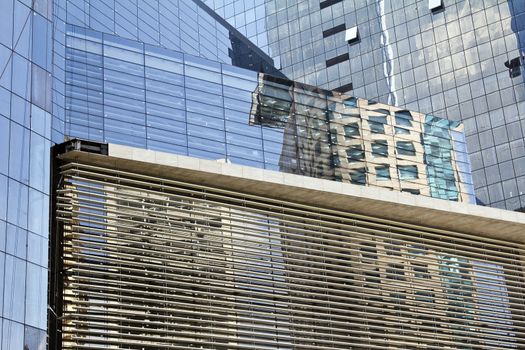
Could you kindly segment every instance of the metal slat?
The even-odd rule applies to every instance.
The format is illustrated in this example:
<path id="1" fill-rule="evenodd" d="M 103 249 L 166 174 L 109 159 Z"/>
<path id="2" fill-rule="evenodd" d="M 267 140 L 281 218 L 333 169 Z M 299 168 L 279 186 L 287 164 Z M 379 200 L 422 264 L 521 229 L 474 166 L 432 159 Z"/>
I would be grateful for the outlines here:
<path id="1" fill-rule="evenodd" d="M 471 235 L 281 201 L 105 168 L 74 163 L 62 167 L 62 187 L 58 190 L 56 215 L 63 232 L 63 276 L 62 345 L 64 349 L 102 348 L 243 349 L 404 349 L 408 348 L 451 349 L 466 347 L 473 349 L 516 349 L 525 346 L 525 299 L 521 255 L 525 251 L 520 245 Z"/>

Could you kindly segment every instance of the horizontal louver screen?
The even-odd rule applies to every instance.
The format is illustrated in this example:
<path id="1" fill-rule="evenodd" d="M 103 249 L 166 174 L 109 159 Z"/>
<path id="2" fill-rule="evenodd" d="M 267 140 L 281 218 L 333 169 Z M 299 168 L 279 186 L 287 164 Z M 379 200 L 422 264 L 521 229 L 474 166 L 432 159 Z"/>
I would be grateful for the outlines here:
<path id="1" fill-rule="evenodd" d="M 524 296 L 520 245 L 319 208 L 302 205 L 81 164 L 67 164 L 61 170 L 62 180 L 57 195 L 56 215 L 63 231 L 63 307 L 61 311 L 63 349 L 346 349 L 523 349 L 525 345 Z"/>

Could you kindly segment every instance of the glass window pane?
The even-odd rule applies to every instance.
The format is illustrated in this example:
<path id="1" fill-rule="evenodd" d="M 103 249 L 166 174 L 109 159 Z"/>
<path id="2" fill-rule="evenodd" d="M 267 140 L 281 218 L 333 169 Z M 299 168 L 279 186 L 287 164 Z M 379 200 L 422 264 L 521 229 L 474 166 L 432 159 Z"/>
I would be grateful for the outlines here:
<path id="1" fill-rule="evenodd" d="M 7 224 L 6 237 L 6 253 L 10 254 L 17 257 L 21 259 L 26 259 L 26 249 L 27 235 L 27 231 L 16 226 L 11 224 Z"/>
<path id="2" fill-rule="evenodd" d="M 29 189 L 28 220 L 28 229 L 33 232 L 44 237 L 48 236 L 48 223 L 49 197 L 43 193 L 33 189 Z"/>
<path id="3" fill-rule="evenodd" d="M 397 143 L 396 141 L 396 146 L 397 154 L 401 155 L 414 156 L 416 152 L 413 143 L 408 141 L 398 141 Z"/>
<path id="4" fill-rule="evenodd" d="M 357 169 L 353 169 L 349 172 L 351 180 L 352 183 L 362 185 L 366 184 L 366 169 L 364 168 L 359 168 Z"/>
<path id="5" fill-rule="evenodd" d="M 372 154 L 377 157 L 387 157 L 388 155 L 388 148 L 387 141 L 385 140 L 380 140 L 372 143 Z"/>
<path id="6" fill-rule="evenodd" d="M 5 252 L 5 246 L 6 238 L 7 232 L 6 234 L 7 228 L 7 223 L 4 221 L 0 220 L 0 250 L 1 252 Z M 1 311 L 0 313 L 1 315 Z M 3 270 L 2 271 L 3 273 Z"/>
<path id="7" fill-rule="evenodd" d="M 355 163 L 355 162 L 363 160 L 365 155 L 364 151 L 362 147 L 363 146 L 354 146 L 346 150 L 348 162 L 351 163 Z"/>
<path id="8" fill-rule="evenodd" d="M 402 165 L 398 166 L 399 176 L 400 180 L 408 180 L 417 179 L 418 177 L 418 173 L 417 166 L 415 165 L 411 165 L 401 166 Z"/>
<path id="9" fill-rule="evenodd" d="M 13 72 L 16 72 L 16 79 L 12 79 L 12 91 L 21 97 L 27 100 L 31 99 L 30 98 L 31 74 L 31 67 L 30 62 L 21 56 L 15 53 L 13 56 Z"/>
<path id="10" fill-rule="evenodd" d="M 51 126 L 51 115 L 35 105 L 31 105 L 31 109 L 30 124 L 31 130 L 48 139 L 50 138 Z"/>
<path id="11" fill-rule="evenodd" d="M 9 119 L 0 116 L 0 159 L 3 161 L 0 161 L 0 173 L 8 175 L 8 164 L 7 160 L 9 155 Z M 0 191 L 0 196 L 6 195 Z M 0 105 L 2 102 L 0 100 Z"/>
<path id="12" fill-rule="evenodd" d="M 30 153 L 31 157 L 30 168 L 30 186 L 42 192 L 48 192 L 49 180 L 50 159 L 48 152 L 51 146 L 51 142 L 45 139 L 41 136 L 35 133 L 31 133 L 31 144 Z"/>
<path id="13" fill-rule="evenodd" d="M 8 118 L 10 118 L 11 114 L 11 93 L 7 90 L 0 87 L 0 115 L 2 115 Z"/>
<path id="14" fill-rule="evenodd" d="M 29 156 L 30 134 L 29 130 L 16 123 L 11 122 L 10 143 L 9 168 L 9 176 L 24 183 L 29 183 Z"/>
<path id="15" fill-rule="evenodd" d="M 28 187 L 14 180 L 9 179 L 8 184 L 9 184 L 8 197 L 8 206 L 7 221 L 11 223 L 19 226 L 23 228 L 27 228 L 28 202 Z"/>
<path id="16" fill-rule="evenodd" d="M 2 1 L 2 9 L 0 12 L 0 43 L 10 48 L 12 47 L 13 25 L 13 5 L 14 1 Z"/>
<path id="17" fill-rule="evenodd" d="M 11 120 L 14 121 L 23 126 L 29 128 L 30 124 L 30 103 L 27 101 L 14 94 L 11 94 Z"/>
<path id="18" fill-rule="evenodd" d="M 33 18 L 32 57 L 32 61 L 37 64 L 41 67 L 47 69 L 48 67 L 47 56 L 48 50 L 52 50 L 46 46 L 49 42 L 48 37 L 48 26 L 49 22 L 43 17 L 37 13 L 33 13 Z"/>
<path id="19" fill-rule="evenodd" d="M 41 329 L 46 329 L 47 303 L 47 268 L 38 266 L 28 262 L 27 267 L 27 279 L 25 319 L 26 324 Z"/>
<path id="20" fill-rule="evenodd" d="M 24 326 L 19 323 L 7 320 L 4 320 L 2 330 L 2 349 L 23 349 L 24 331 Z"/>
<path id="21" fill-rule="evenodd" d="M 0 174 L 0 219 L 5 221 L 7 217 L 7 209 L 8 189 L 8 177 Z"/>
<path id="22" fill-rule="evenodd" d="M 47 239 L 36 234 L 28 232 L 27 239 L 27 260 L 33 263 L 41 266 L 46 267 L 48 263 L 48 249 Z"/>
<path id="23" fill-rule="evenodd" d="M 377 167 L 375 168 L 376 172 L 376 180 L 389 180 L 391 179 L 390 175 L 389 166 L 380 166 L 382 167 Z"/>
<path id="24" fill-rule="evenodd" d="M 24 350 L 46 350 L 46 332 L 35 328 L 26 326 L 25 331 Z"/>
<path id="25" fill-rule="evenodd" d="M 350 138 L 359 137 L 360 135 L 359 127 L 357 123 L 351 123 L 349 124 L 344 126 L 344 130 L 345 138 Z"/>
<path id="26" fill-rule="evenodd" d="M 19 322 L 24 322 L 25 308 L 26 262 L 23 260 L 10 255 L 5 255 L 5 274 L 4 297 L 4 302 L 3 317 Z M 20 337 L 20 343 L 23 339 L 23 327 L 22 329 L 22 333 Z"/>
<path id="27" fill-rule="evenodd" d="M 369 127 L 372 133 L 383 134 L 385 133 L 384 124 L 388 123 L 387 122 L 386 117 L 369 117 Z"/>

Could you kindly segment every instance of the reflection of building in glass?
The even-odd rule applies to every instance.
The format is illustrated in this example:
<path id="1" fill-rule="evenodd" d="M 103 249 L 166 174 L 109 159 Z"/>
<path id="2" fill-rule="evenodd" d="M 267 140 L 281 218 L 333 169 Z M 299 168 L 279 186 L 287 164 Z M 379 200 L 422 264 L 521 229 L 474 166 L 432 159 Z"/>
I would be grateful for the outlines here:
<path id="1" fill-rule="evenodd" d="M 373 33 L 352 23 L 336 23 L 339 19 L 351 20 L 355 15 L 331 10 L 353 1 L 320 1 L 325 13 L 308 24 L 307 5 L 317 10 L 319 3 L 284 1 L 216 1 L 227 10 L 217 16 L 199 0 L 37 0 L 3 0 L 0 13 L 0 221 L 0 336 L 2 349 L 45 349 L 48 335 L 58 335 L 54 326 L 56 305 L 48 308 L 47 281 L 69 273 L 68 268 L 48 276 L 49 258 L 60 260 L 60 255 L 48 257 L 48 246 L 62 241 L 49 241 L 50 147 L 73 137 L 138 147 L 137 154 L 161 151 L 189 156 L 198 164 L 200 159 L 222 160 L 237 166 L 250 166 L 246 173 L 269 169 L 282 172 L 265 173 L 271 178 L 290 177 L 282 171 L 354 182 L 376 182 L 385 187 L 397 187 L 417 193 L 424 178 L 412 164 L 384 163 L 351 173 L 332 164 L 361 156 L 358 149 L 340 151 L 341 136 L 333 140 L 330 131 L 335 124 L 322 116 L 327 108 L 323 91 L 294 83 L 288 91 L 263 87 L 262 102 L 267 94 L 283 99 L 282 105 L 267 106 L 283 123 L 279 126 L 255 120 L 253 93 L 269 73 L 344 92 L 384 100 L 387 93 L 411 110 L 432 111 L 432 115 L 464 118 L 476 177 L 485 176 L 490 182 L 479 184 L 481 201 L 515 208 L 525 179 L 522 108 L 520 52 L 501 52 L 520 31 L 520 1 L 482 8 L 483 1 L 456 4 L 462 10 L 475 9 L 475 19 L 488 19 L 490 28 L 472 28 L 469 15 L 458 19 L 445 15 L 451 26 L 427 27 L 422 40 L 401 39 L 403 24 L 392 32 L 392 6 L 403 2 L 384 2 L 383 23 L 369 21 L 363 11 L 366 1 L 354 1 L 361 8 L 355 17 L 368 23 Z M 189 237 L 165 240 L 160 226 L 169 215 L 175 214 L 160 193 L 135 202 L 129 197 L 97 203 L 110 185 L 105 182 L 76 197 L 91 205 L 87 208 L 73 207 L 80 221 L 71 223 L 69 239 L 74 245 L 83 239 L 77 229 L 95 235 L 107 230 L 108 240 L 89 239 L 80 250 L 67 248 L 76 259 L 103 242 L 115 247 L 122 243 L 134 254 L 165 244 L 170 257 L 179 254 L 176 264 L 156 254 L 144 257 L 114 253 L 94 254 L 82 261 L 92 273 L 116 273 L 115 266 L 101 267 L 96 259 L 129 257 L 118 272 L 123 280 L 132 276 L 164 276 L 169 268 L 181 273 L 175 277 L 180 292 L 188 264 L 204 261 L 214 254 L 224 255 L 217 270 L 228 271 L 226 262 L 236 269 L 236 276 L 224 276 L 224 281 L 240 289 L 253 282 L 265 297 L 255 300 L 227 294 L 223 299 L 244 313 L 237 320 L 230 314 L 203 315 L 214 300 L 208 290 L 186 290 L 174 299 L 166 292 L 173 281 L 161 285 L 146 279 L 147 292 L 157 289 L 156 299 L 167 301 L 162 310 L 147 301 L 126 313 L 113 302 L 141 299 L 139 288 L 105 296 L 111 277 L 96 283 L 93 275 L 87 284 L 70 275 L 73 294 L 87 286 L 94 287 L 78 297 L 77 316 L 84 312 L 89 300 L 98 300 L 96 313 L 89 320 L 98 333 L 118 334 L 112 322 L 116 318 L 137 343 L 144 333 L 135 333 L 139 327 L 155 330 L 162 320 L 153 313 L 179 317 L 182 326 L 175 331 L 199 333 L 200 320 L 185 320 L 189 314 L 209 319 L 239 337 L 225 339 L 216 327 L 213 341 L 223 347 L 255 347 L 244 336 L 258 330 L 265 340 L 279 338 L 279 347 L 290 348 L 291 332 L 304 335 L 311 330 L 288 324 L 289 314 L 282 306 L 288 290 L 271 293 L 284 286 L 284 248 L 293 229 L 272 219 L 276 213 L 254 213 L 252 224 L 243 219 L 246 208 L 226 209 L 225 217 L 210 219 L 209 227 L 190 228 L 203 223 L 208 210 L 170 226 Z M 456 199 L 458 185 L 455 159 L 463 159 L 454 151 L 462 146 L 462 134 L 443 142 L 441 129 L 432 127 L 425 145 L 426 181 L 432 185 L 427 194 Z M 485 274 L 500 273 L 499 288 L 488 300 L 500 300 L 498 316 L 516 299 L 507 295 L 506 267 L 498 263 L 476 263 L 477 284 L 486 285 Z M 250 253 L 270 248 L 276 255 L 256 257 L 250 266 L 244 234 L 229 236 L 228 226 L 236 227 L 238 221 L 248 233 L 269 231 L 250 240 Z M 391 144 L 384 144 L 381 134 L 376 141 L 362 146 L 366 160 L 371 149 L 376 156 L 391 153 Z M 210 296 L 195 310 L 177 313 L 184 301 L 196 294 Z M 443 14 L 423 15 L 409 31 L 441 22 Z M 247 24 L 242 34 L 224 22 L 234 8 L 234 19 Z M 405 156 L 413 155 L 415 147 L 405 140 L 396 143 Z M 87 336 L 86 320 L 76 319 L 79 339 Z M 199 283 L 215 269 L 211 266 L 200 266 Z M 117 311 L 109 322 L 100 311 L 109 305 Z M 381 51 L 368 43 L 381 39 L 390 42 Z M 216 240 L 197 252 L 184 248 Z M 500 31 L 499 15 L 514 31 Z M 389 59 L 388 65 L 366 50 L 371 49 Z M 118 204 L 127 207 L 116 214 L 107 209 Z M 483 318 L 492 319 L 495 308 L 484 310 Z M 328 75 L 315 73 L 328 61 Z M 380 79 L 384 70 L 388 75 L 388 90 Z M 298 11 L 302 14 L 289 28 L 287 23 Z M 463 51 L 458 43 L 473 43 L 477 45 Z M 514 312 L 501 329 L 515 323 Z M 161 261 L 166 264 L 161 272 L 152 268 Z M 369 188 L 350 186 L 352 191 L 366 192 Z M 300 281 L 304 272 L 299 266 L 295 281 Z M 339 187 L 344 183 L 326 182 L 326 187 Z M 492 50 L 497 56 L 495 61 L 484 55 Z M 309 38 L 329 46 L 312 46 Z M 222 202 L 208 209 L 229 208 Z M 344 132 L 353 135 L 354 129 L 343 125 Z M 289 307 L 299 314 L 304 305 Z M 385 197 L 405 195 L 383 191 Z M 306 324 L 315 325 L 318 320 L 302 319 Z M 289 245 L 291 253 L 298 249 L 297 242 Z M 264 31 L 265 24 L 271 24 L 269 36 Z M 304 178 L 304 183 L 319 181 L 314 178 Z M 120 224 L 119 215 L 131 222 Z M 268 317 L 265 311 L 282 312 Z M 409 58 L 406 48 L 416 49 Z M 261 276 L 257 283 L 248 275 Z M 66 294 L 67 302 L 78 295 Z M 450 44 L 443 34 L 452 34 Z M 395 175 L 407 181 L 398 184 Z M 489 32 L 491 45 L 484 43 Z M 436 47 L 431 37 L 441 40 Z M 221 167 L 218 161 L 207 165 Z M 389 121 L 397 110 L 390 110 Z M 448 71 L 452 62 L 456 72 Z M 304 34 L 293 33 L 298 27 Z"/>
<path id="2" fill-rule="evenodd" d="M 66 72 L 68 79 L 66 94 L 68 105 L 66 113 L 66 134 L 70 137 L 101 140 L 210 159 L 225 159 L 229 162 L 320 178 L 382 187 L 457 201 L 473 201 L 473 190 L 461 124 L 332 92 L 281 78 L 221 64 L 178 52 L 157 48 L 68 25 Z M 78 69 L 87 65 L 93 73 L 80 75 Z M 92 97 L 86 100 L 78 91 L 86 91 Z"/>
<path id="3" fill-rule="evenodd" d="M 406 1 L 365 0 L 321 1 L 240 1 L 204 0 L 208 5 L 272 58 L 280 69 L 289 79 L 331 90 L 339 90 L 357 96 L 464 123 L 476 194 L 480 203 L 500 208 L 525 211 L 525 56 L 525 7 L 522 0 L 497 1 L 489 0 L 465 1 L 418 0 Z M 348 34 L 359 33 L 358 42 L 350 40 Z"/>
<path id="4" fill-rule="evenodd" d="M 139 149 L 74 141 L 57 153 L 54 198 L 55 206 L 53 262 L 53 279 L 50 305 L 57 313 L 51 323 L 61 332 L 50 333 L 50 342 L 58 348 L 197 349 L 384 349 L 430 348 L 435 349 L 522 349 L 525 345 L 525 314 L 521 222 L 486 218 L 497 214 L 492 208 L 474 216 L 461 214 L 431 198 L 423 198 L 426 208 L 381 198 L 381 192 L 364 188 L 358 196 L 319 189 L 328 181 L 313 179 L 314 188 L 263 180 L 268 172 L 251 177 L 248 167 L 205 161 L 195 167 L 195 159 L 154 152 L 141 153 Z M 383 218 L 387 211 L 400 216 L 403 211 L 414 213 L 400 218 Z M 501 224 L 518 237 L 516 242 L 499 229 Z M 476 207 L 463 203 L 452 203 L 455 207 L 470 211 Z M 348 184 L 338 184 L 349 190 L 357 188 Z"/>
<path id="5" fill-rule="evenodd" d="M 258 85 L 253 94 L 250 122 L 267 127 L 284 129 L 283 149 L 278 170 L 297 174 L 358 184 L 376 186 L 444 199 L 459 201 L 474 201 L 473 190 L 462 124 L 390 106 L 352 97 L 286 80 L 260 75 Z"/>

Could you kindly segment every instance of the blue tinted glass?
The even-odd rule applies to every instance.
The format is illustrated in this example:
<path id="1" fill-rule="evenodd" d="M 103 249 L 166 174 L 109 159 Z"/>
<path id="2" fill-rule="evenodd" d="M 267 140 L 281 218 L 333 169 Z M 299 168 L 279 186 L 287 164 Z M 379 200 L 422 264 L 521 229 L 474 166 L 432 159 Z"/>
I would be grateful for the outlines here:
<path id="1" fill-rule="evenodd" d="M 188 154 L 188 150 L 186 146 L 182 145 L 177 145 L 172 143 L 168 143 L 163 141 L 152 140 L 148 140 L 148 149 L 154 150 L 171 153 L 183 155 L 187 155 Z M 185 137 L 185 135 L 180 135 L 181 137 Z"/>
<path id="2" fill-rule="evenodd" d="M 130 74 L 141 76 L 144 74 L 144 66 L 112 58 L 108 57 L 104 57 L 104 67 L 118 71 L 121 71 Z"/>
<path id="3" fill-rule="evenodd" d="M 138 76 L 124 72 L 108 69 L 104 69 L 104 77 L 106 80 L 122 84 L 123 85 L 131 86 L 139 88 L 143 88 L 144 84 L 144 79 Z M 102 84 L 99 89 L 102 90 Z"/>
<path id="4" fill-rule="evenodd" d="M 243 90 L 252 91 L 252 92 L 256 89 L 257 85 L 257 81 L 252 81 L 230 76 L 224 75 L 223 77 L 223 81 L 224 85 L 230 86 L 239 89 Z"/>
<path id="5" fill-rule="evenodd" d="M 4 317 L 18 322 L 24 322 L 25 308 L 26 262 L 23 260 L 10 255 L 5 255 L 5 262 L 4 302 L 3 315 Z M 4 340 L 19 342 L 22 344 L 23 340 L 23 326 L 20 325 L 20 332 L 17 331 L 17 337 L 5 337 Z M 5 333 L 5 327 L 6 323 L 4 319 L 4 335 L 10 334 L 12 335 L 16 332 Z M 14 347 L 6 347 L 10 349 Z"/>
<path id="6" fill-rule="evenodd" d="M 186 89 L 185 91 L 187 99 L 197 101 L 204 101 L 208 104 L 219 106 L 223 105 L 223 100 L 222 95 L 217 95 L 204 92 L 200 90 Z"/>
<path id="7" fill-rule="evenodd" d="M 47 214 L 49 211 L 49 197 L 43 193 L 33 189 L 29 189 L 28 225 L 28 229 L 33 232 L 39 235 L 46 237 L 48 234 L 48 219 L 49 215 Z"/>
<path id="8" fill-rule="evenodd" d="M 7 210 L 8 190 L 8 177 L 0 174 L 0 219 L 2 220 L 6 220 L 7 216 Z"/>
<path id="9" fill-rule="evenodd" d="M 169 120 L 175 120 L 181 122 L 185 122 L 186 119 L 184 110 L 180 109 L 173 108 L 166 106 L 155 104 L 148 100 L 147 106 L 147 110 L 148 120 L 151 116 L 155 116 Z M 181 101 L 181 105 L 182 103 L 185 101 Z"/>
<path id="10" fill-rule="evenodd" d="M 32 61 L 37 64 L 41 67 L 47 69 L 48 67 L 47 57 L 47 53 L 51 48 L 46 47 L 49 41 L 48 38 L 48 22 L 45 18 L 38 14 L 34 13 L 33 18 L 33 33 L 32 42 L 33 46 L 32 49 Z"/>
<path id="11" fill-rule="evenodd" d="M 9 179 L 8 183 L 9 187 L 8 192 L 8 206 L 7 221 L 15 225 L 17 225 L 23 228 L 27 228 L 28 202 L 28 187 L 16 181 Z"/>
<path id="12" fill-rule="evenodd" d="M 29 158 L 30 134 L 29 130 L 15 123 L 11 123 L 10 142 L 9 169 L 9 173 L 10 177 L 17 179 L 22 182 L 27 183 L 29 182 Z"/>
<path id="13" fill-rule="evenodd" d="M 222 107 L 210 105 L 203 103 L 191 100 L 187 100 L 186 103 L 187 111 L 189 112 L 200 113 L 203 115 L 210 116 L 221 120 L 221 122 L 217 121 L 213 121 L 214 125 L 220 124 L 222 122 L 224 125 L 224 121 L 222 120 L 224 113 L 224 111 Z M 194 119 L 190 117 L 190 114 L 188 113 L 188 122 L 193 122 Z"/>
<path id="14" fill-rule="evenodd" d="M 31 32 L 32 17 L 32 13 L 30 9 L 31 4 L 23 5 L 20 1 L 15 1 L 14 11 L 13 26 L 13 45 L 16 52 L 26 58 L 29 58 L 32 31 Z M 14 72 L 18 72 L 15 69 Z"/>
<path id="15" fill-rule="evenodd" d="M 229 144 L 227 147 L 228 159 L 236 158 L 254 161 L 260 163 L 255 167 L 262 167 L 263 160 L 263 152 L 259 149 L 254 149 L 248 148 L 244 146 L 240 146 Z"/>
<path id="16" fill-rule="evenodd" d="M 3 87 L 7 89 L 11 90 L 12 84 L 12 58 L 11 51 L 7 49 L 7 53 L 9 54 L 8 60 L 5 64 L 1 69 L 0 74 L 0 87 Z M 3 105 L 2 109 L 6 107 L 4 106 Z"/>
<path id="17" fill-rule="evenodd" d="M 104 133 L 104 142 L 121 144 L 136 147 L 140 147 L 145 148 L 147 143 L 145 137 L 140 137 L 129 135 L 120 131 L 114 131 L 106 130 Z M 91 135 L 90 138 L 94 138 Z"/>
<path id="18" fill-rule="evenodd" d="M 150 91 L 146 91 L 146 99 L 148 103 L 150 102 L 169 107 L 183 109 L 185 104 L 185 103 L 183 98 L 171 96 L 156 92 Z"/>
<path id="19" fill-rule="evenodd" d="M 17 257 L 21 259 L 26 259 L 27 231 L 16 226 L 11 224 L 7 224 L 6 238 L 5 249 L 6 253 L 10 254 Z"/>
<path id="20" fill-rule="evenodd" d="M 376 172 L 376 176 L 377 180 L 389 180 L 391 179 L 390 175 L 389 168 L 388 166 L 384 167 L 377 167 L 375 168 Z"/>
<path id="21" fill-rule="evenodd" d="M 35 264 L 45 267 L 47 267 L 48 261 L 47 263 L 48 254 L 47 243 L 47 239 L 36 234 L 28 232 L 27 243 L 27 260 Z"/>
<path id="22" fill-rule="evenodd" d="M 130 62 L 135 64 L 144 65 L 144 56 L 142 52 L 136 52 L 116 47 L 105 45 L 104 48 L 104 56 L 109 57 L 116 58 L 114 59 Z"/>
<path id="23" fill-rule="evenodd" d="M 187 138 L 185 133 L 175 133 L 171 130 L 158 129 L 154 128 L 148 128 L 148 146 L 151 141 L 158 141 L 165 142 L 170 144 L 177 145 L 185 147 L 187 144 Z M 181 130 L 184 131 L 186 130 Z"/>
<path id="24" fill-rule="evenodd" d="M 201 130 L 207 134 L 212 133 L 219 135 L 223 140 L 225 136 L 224 133 L 224 120 L 220 118 L 210 117 L 203 114 L 189 113 L 187 113 L 188 119 L 188 129 L 190 132 L 195 128 L 194 124 L 202 128 L 201 129 L 207 128 L 211 130 Z"/>
<path id="25" fill-rule="evenodd" d="M 0 159 L 3 161 L 0 161 L 0 173 L 8 175 L 8 168 L 9 162 L 7 161 L 9 156 L 9 144 L 10 136 L 9 119 L 0 116 Z M 0 191 L 0 196 L 3 195 Z"/>
<path id="26" fill-rule="evenodd" d="M 0 43 L 8 47 L 12 48 L 13 26 L 13 1 L 8 0 L 8 1 L 1 1 L 2 10 L 0 13 Z"/>
<path id="27" fill-rule="evenodd" d="M 7 223 L 5 221 L 1 220 L 0 221 L 0 250 L 1 252 L 5 252 L 5 246 L 7 232 L 6 234 L 7 227 Z"/>
<path id="28" fill-rule="evenodd" d="M 24 350 L 46 350 L 46 332 L 42 330 L 39 330 L 35 328 L 26 326 L 25 329 L 25 333 Z"/>
<path id="29" fill-rule="evenodd" d="M 2 335 L 2 349 L 23 349 L 24 331 L 24 327 L 22 324 L 5 319 L 3 320 Z M 4 300 L 5 303 L 5 297 Z"/>
<path id="30" fill-rule="evenodd" d="M 11 120 L 15 121 L 19 124 L 29 128 L 30 124 L 30 103 L 21 98 L 15 94 L 11 94 Z"/>
<path id="31" fill-rule="evenodd" d="M 49 139 L 50 138 L 51 122 L 51 115 L 35 105 L 31 105 L 31 130 Z"/>
<path id="32" fill-rule="evenodd" d="M 146 72 L 146 78 L 151 79 L 157 80 L 180 86 L 184 85 L 184 76 L 180 74 L 168 72 L 148 67 L 147 66 L 145 70 Z"/>
<path id="33" fill-rule="evenodd" d="M 7 66 L 8 62 L 11 57 L 11 50 L 6 47 L 7 46 L 0 45 L 0 76 L 2 76 Z"/>
<path id="34" fill-rule="evenodd" d="M 186 65 L 185 68 L 185 74 L 188 76 L 203 80 L 212 82 L 217 83 L 221 83 L 221 75 L 222 74 L 211 71 L 200 68 L 194 67 L 195 66 Z"/>
<path id="35" fill-rule="evenodd" d="M 171 96 L 180 97 L 180 98 L 184 97 L 184 89 L 181 87 L 175 86 L 171 83 L 164 82 L 155 80 L 147 79 L 146 82 L 146 88 L 147 90 L 166 94 Z M 182 85 L 182 79 L 181 82 Z"/>
<path id="36" fill-rule="evenodd" d="M 13 72 L 16 72 L 17 78 L 12 80 L 12 91 L 24 99 L 28 100 L 30 99 L 31 73 L 31 66 L 28 60 L 17 54 L 13 54 Z"/>
<path id="37" fill-rule="evenodd" d="M 222 93 L 222 85 L 198 79 L 193 78 L 186 76 L 185 79 L 185 84 L 186 88 L 189 88 L 197 90 L 201 90 L 212 94 L 221 95 Z"/>
<path id="38" fill-rule="evenodd" d="M 225 97 L 242 100 L 247 102 L 251 102 L 252 101 L 253 91 L 246 91 L 227 86 L 223 86 L 223 93 Z"/>
<path id="39" fill-rule="evenodd" d="M 0 89 L 0 114 L 4 116 L 9 118 L 11 114 L 10 109 L 11 111 L 11 94 L 8 90 L 1 88 Z"/>
<path id="40" fill-rule="evenodd" d="M 411 165 L 407 166 L 400 166 L 398 167 L 399 173 L 399 178 L 402 180 L 408 180 L 417 179 L 418 177 L 417 166 L 413 165 L 414 166 Z"/>
<path id="41" fill-rule="evenodd" d="M 183 74 L 183 57 L 181 53 L 170 51 L 160 48 L 155 48 L 147 45 L 146 51 L 145 62 L 146 66 L 170 72 L 179 74 Z"/>
<path id="42" fill-rule="evenodd" d="M 27 289 L 25 315 L 25 322 L 29 325 L 41 329 L 46 329 L 47 305 L 47 268 L 28 263 L 27 266 Z"/>

